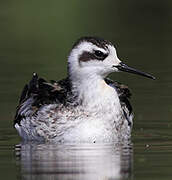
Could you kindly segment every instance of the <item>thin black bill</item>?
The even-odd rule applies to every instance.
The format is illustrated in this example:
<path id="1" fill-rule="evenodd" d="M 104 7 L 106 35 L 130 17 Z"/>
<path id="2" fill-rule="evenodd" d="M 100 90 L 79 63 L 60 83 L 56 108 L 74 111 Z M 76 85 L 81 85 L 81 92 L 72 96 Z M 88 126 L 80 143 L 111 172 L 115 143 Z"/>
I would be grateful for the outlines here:
<path id="1" fill-rule="evenodd" d="M 118 70 L 126 72 L 135 74 L 143 76 L 154 80 L 157 79 L 155 77 L 149 74 L 138 70 L 130 67 L 123 63 L 118 64 L 120 65 L 115 66 Z"/>

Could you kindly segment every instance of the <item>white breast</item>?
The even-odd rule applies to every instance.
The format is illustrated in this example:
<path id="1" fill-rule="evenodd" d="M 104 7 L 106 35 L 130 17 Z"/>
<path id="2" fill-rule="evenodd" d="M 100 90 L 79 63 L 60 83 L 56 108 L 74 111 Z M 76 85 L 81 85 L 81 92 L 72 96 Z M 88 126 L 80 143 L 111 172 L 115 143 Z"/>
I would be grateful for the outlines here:
<path id="1" fill-rule="evenodd" d="M 57 142 L 61 141 L 68 142 L 111 142 L 116 141 L 120 138 L 125 139 L 124 135 L 128 138 L 130 135 L 128 124 L 123 114 L 117 92 L 111 87 L 103 82 L 99 82 L 98 87 L 95 87 L 95 84 L 90 84 L 91 88 L 88 88 L 88 90 L 80 91 L 79 98 L 82 98 L 82 104 L 77 107 L 65 107 L 61 105 L 54 104 L 45 106 L 39 110 L 36 117 L 32 116 L 22 120 L 20 129 L 19 130 L 22 137 L 25 137 L 25 139 L 34 140 L 43 140 Z M 87 88 L 86 86 L 82 86 L 82 88 Z M 90 91 L 92 88 L 92 92 Z"/>

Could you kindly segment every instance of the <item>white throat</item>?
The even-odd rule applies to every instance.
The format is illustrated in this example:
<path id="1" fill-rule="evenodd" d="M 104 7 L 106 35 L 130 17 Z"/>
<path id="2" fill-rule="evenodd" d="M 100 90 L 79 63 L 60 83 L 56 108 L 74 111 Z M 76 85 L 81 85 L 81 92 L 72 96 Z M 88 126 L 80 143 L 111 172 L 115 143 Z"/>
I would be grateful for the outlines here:
<path id="1" fill-rule="evenodd" d="M 106 83 L 102 77 L 96 76 L 92 74 L 87 74 L 87 76 L 83 77 L 82 76 L 72 79 L 72 86 L 73 92 L 77 95 L 79 103 L 80 101 L 83 107 L 92 111 L 92 110 L 101 111 L 106 109 L 107 108 L 113 107 L 114 109 L 114 106 L 120 106 L 120 104 L 117 92 L 116 93 L 115 89 L 106 84 Z M 117 108 L 121 109 L 118 107 L 117 107 Z"/>

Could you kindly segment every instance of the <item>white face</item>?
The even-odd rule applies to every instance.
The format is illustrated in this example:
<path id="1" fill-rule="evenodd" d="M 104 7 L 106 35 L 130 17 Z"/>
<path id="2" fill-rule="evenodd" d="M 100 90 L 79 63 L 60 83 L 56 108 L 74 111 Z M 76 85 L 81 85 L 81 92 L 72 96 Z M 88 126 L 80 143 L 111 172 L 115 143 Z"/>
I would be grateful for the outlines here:
<path id="1" fill-rule="evenodd" d="M 110 73 L 112 72 L 116 72 L 119 70 L 114 66 L 118 66 L 121 61 L 118 59 L 115 47 L 111 45 L 107 45 L 107 48 L 101 48 L 95 45 L 90 42 L 81 42 L 78 46 L 71 51 L 68 61 L 69 63 L 69 67 L 71 70 L 72 71 L 78 71 L 78 72 L 86 74 L 86 73 L 90 73 L 98 75 L 105 77 L 106 76 Z"/>

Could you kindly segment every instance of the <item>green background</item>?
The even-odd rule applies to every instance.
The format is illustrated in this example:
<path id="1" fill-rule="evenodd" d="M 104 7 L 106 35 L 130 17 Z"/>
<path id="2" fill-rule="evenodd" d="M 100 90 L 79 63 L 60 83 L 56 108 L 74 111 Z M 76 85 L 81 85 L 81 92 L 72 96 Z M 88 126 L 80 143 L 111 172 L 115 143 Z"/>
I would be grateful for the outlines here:
<path id="1" fill-rule="evenodd" d="M 154 81 L 134 75 L 123 73 L 113 73 L 110 77 L 129 86 L 133 95 L 131 100 L 135 113 L 133 135 L 134 150 L 133 171 L 133 179 L 142 179 L 171 179 L 172 175 L 171 169 L 172 165 L 172 157 L 171 153 L 172 143 L 172 70 L 172 9 L 172 0 L 144 0 L 140 1 L 136 0 L 127 1 L 113 0 L 99 0 L 90 1 L 72 0 L 68 1 L 52 0 L 48 1 L 44 0 L 1 0 L 0 3 L 0 116 L 0 177 L 8 179 L 14 179 L 19 177 L 14 156 L 14 145 L 20 142 L 17 133 L 12 127 L 15 110 L 19 97 L 21 91 L 25 83 L 29 81 L 33 72 L 37 72 L 41 76 L 47 79 L 53 79 L 57 80 L 66 76 L 67 57 L 73 43 L 81 36 L 99 36 L 109 40 L 116 46 L 119 58 L 126 64 L 154 75 L 157 79 Z M 145 144 L 149 144 L 153 148 L 149 151 L 145 151 Z"/>

